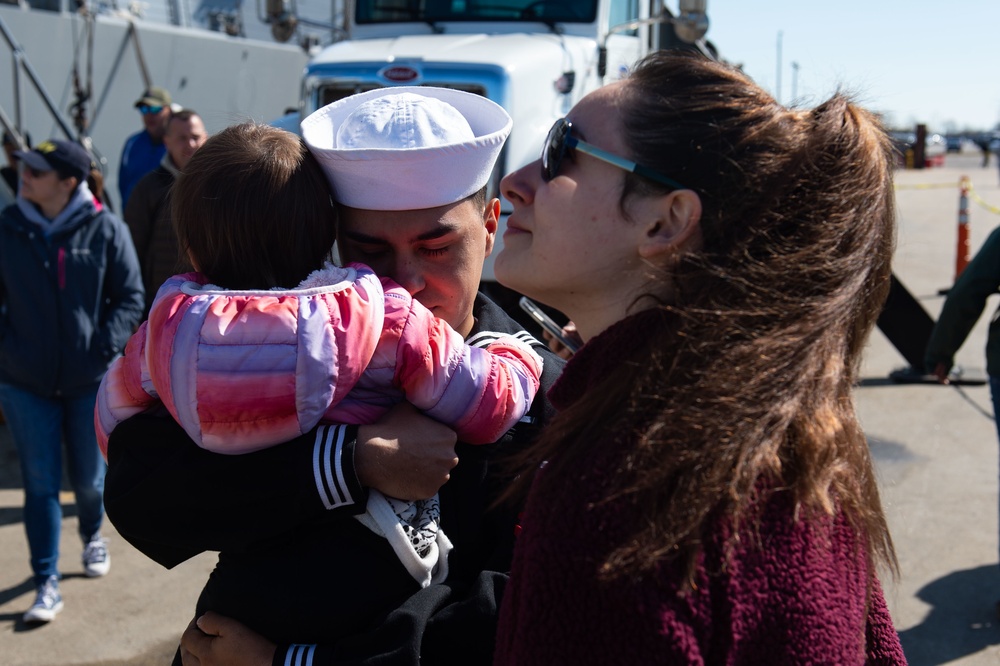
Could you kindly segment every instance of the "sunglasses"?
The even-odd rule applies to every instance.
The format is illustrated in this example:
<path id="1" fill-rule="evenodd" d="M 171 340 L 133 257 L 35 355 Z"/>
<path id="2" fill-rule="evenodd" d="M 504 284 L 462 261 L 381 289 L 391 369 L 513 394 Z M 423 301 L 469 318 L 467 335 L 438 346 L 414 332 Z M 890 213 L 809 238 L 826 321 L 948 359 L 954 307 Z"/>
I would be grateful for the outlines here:
<path id="1" fill-rule="evenodd" d="M 577 150 L 617 167 L 674 189 L 689 189 L 672 179 L 650 168 L 638 164 L 632 161 L 603 150 L 593 145 L 571 136 L 572 123 L 565 118 L 558 119 L 549 132 L 541 155 L 542 177 L 545 182 L 549 182 L 558 175 L 562 161 L 569 150 Z"/>
<path id="2" fill-rule="evenodd" d="M 141 105 L 137 108 L 143 115 L 150 114 L 157 114 L 161 112 L 164 107 L 160 106 Z"/>

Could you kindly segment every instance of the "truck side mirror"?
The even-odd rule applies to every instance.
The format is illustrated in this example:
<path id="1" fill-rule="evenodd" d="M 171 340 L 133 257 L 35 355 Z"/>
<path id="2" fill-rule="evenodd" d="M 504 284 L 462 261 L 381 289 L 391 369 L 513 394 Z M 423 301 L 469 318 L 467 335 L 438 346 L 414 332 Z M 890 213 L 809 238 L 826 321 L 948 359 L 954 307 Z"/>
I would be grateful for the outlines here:
<path id="1" fill-rule="evenodd" d="M 664 0 L 662 11 L 658 16 L 631 21 L 610 27 L 598 46 L 597 75 L 602 78 L 606 75 L 607 63 L 607 40 L 613 34 L 627 30 L 632 30 L 643 25 L 671 24 L 677 37 L 684 42 L 692 44 L 702 39 L 709 29 L 709 22 L 706 11 L 707 5 L 707 0 L 679 0 L 679 16 L 674 16 L 667 7 Z"/>
<path id="2" fill-rule="evenodd" d="M 674 31 L 682 41 L 693 43 L 704 37 L 709 27 L 709 22 L 706 11 L 707 5 L 707 0 L 679 0 L 679 15 L 673 19 Z"/>

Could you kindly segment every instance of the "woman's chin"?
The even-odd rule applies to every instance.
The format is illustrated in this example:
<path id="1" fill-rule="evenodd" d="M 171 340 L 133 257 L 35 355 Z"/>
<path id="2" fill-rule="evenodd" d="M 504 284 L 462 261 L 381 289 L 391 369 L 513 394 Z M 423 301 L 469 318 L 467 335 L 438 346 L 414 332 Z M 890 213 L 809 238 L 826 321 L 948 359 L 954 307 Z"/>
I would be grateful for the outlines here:
<path id="1" fill-rule="evenodd" d="M 518 265 L 522 262 L 517 261 L 517 252 L 506 247 L 495 258 L 494 269 L 494 274 L 498 282 L 507 287 L 526 294 L 523 283 L 531 273 Z"/>

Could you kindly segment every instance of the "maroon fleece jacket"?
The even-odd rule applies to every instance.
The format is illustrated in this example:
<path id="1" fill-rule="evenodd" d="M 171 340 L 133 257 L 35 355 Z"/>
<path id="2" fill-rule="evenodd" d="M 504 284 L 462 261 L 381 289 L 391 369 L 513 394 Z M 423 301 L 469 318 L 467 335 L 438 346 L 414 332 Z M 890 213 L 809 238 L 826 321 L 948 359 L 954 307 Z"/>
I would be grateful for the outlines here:
<path id="1" fill-rule="evenodd" d="M 723 547 L 730 530 L 722 520 L 706 539 L 695 577 L 696 589 L 682 594 L 683 571 L 676 563 L 666 562 L 646 580 L 600 584 L 596 575 L 608 542 L 620 543 L 623 527 L 618 517 L 630 510 L 626 502 L 603 502 L 610 474 L 622 464 L 623 451 L 610 432 L 596 456 L 578 463 L 542 502 L 536 483 L 527 500 L 509 582 L 502 601 L 495 659 L 496 666 L 644 664 L 789 664 L 906 664 L 878 581 L 870 588 L 867 554 L 844 516 L 794 521 L 792 503 L 786 493 L 773 493 L 761 510 L 760 543 L 742 534 L 729 561 Z M 565 409 L 618 363 L 626 362 L 635 341 L 659 335 L 667 323 L 661 314 L 647 313 L 627 318 L 589 342 L 567 365 L 548 397 L 557 408 Z"/>

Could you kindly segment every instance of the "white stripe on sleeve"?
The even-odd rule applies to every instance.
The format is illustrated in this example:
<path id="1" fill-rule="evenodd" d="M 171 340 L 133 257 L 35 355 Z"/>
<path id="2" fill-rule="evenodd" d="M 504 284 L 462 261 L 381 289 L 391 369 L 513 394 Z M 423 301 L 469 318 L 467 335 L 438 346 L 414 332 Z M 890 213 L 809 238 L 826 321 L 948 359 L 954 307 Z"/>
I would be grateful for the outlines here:
<path id="1" fill-rule="evenodd" d="M 345 480 L 341 464 L 341 457 L 347 426 L 337 425 L 335 426 L 322 426 L 318 427 L 314 445 L 313 460 L 314 478 L 319 496 L 328 510 L 355 503 Z"/>

